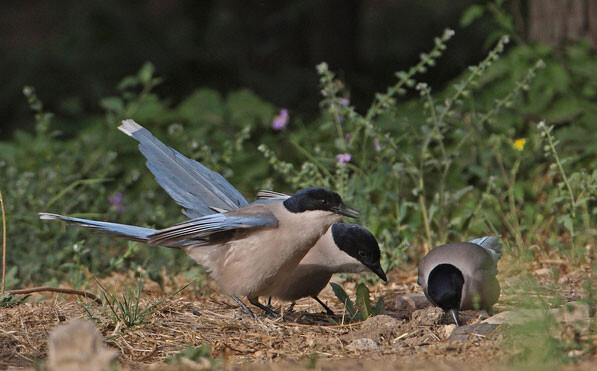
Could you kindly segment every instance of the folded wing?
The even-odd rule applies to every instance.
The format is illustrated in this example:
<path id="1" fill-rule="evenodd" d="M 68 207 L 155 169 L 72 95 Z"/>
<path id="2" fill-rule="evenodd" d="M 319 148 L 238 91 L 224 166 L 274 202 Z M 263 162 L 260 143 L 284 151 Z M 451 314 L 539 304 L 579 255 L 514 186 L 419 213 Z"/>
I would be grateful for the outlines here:
<path id="1" fill-rule="evenodd" d="M 149 236 L 149 243 L 159 245 L 169 245 L 179 243 L 200 245 L 209 243 L 212 236 L 222 232 L 244 230 L 262 227 L 274 227 L 278 225 L 278 221 L 273 214 L 261 205 L 253 205 L 242 209 L 227 213 L 207 215 L 202 217 L 189 220 L 161 230 Z"/>

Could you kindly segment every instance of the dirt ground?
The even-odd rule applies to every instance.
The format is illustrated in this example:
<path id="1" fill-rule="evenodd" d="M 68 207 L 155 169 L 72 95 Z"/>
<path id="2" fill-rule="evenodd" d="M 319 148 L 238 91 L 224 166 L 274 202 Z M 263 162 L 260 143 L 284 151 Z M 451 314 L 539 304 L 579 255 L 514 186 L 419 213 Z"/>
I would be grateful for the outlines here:
<path id="1" fill-rule="evenodd" d="M 386 314 L 358 323 L 347 323 L 342 306 L 328 288 L 319 296 L 336 312 L 335 316 L 324 315 L 315 300 L 305 299 L 298 302 L 293 313 L 284 313 L 283 318 L 273 319 L 262 316 L 256 321 L 239 314 L 236 303 L 215 291 L 207 296 L 198 296 L 187 290 L 164 302 L 156 312 L 139 325 L 129 328 L 110 319 L 109 311 L 90 300 L 60 294 L 34 295 L 24 304 L 0 310 L 0 368 L 29 368 L 47 357 L 48 334 L 58 325 L 74 318 L 90 318 L 85 308 L 96 317 L 97 327 L 109 347 L 119 351 L 118 361 L 123 369 L 197 369 L 214 366 L 213 360 L 200 362 L 186 360 L 177 366 L 166 365 L 164 360 L 191 345 L 210 344 L 210 359 L 218 359 L 216 366 L 228 369 L 251 369 L 288 370 L 308 368 L 325 369 L 394 369 L 407 367 L 428 370 L 508 369 L 515 350 L 504 345 L 504 325 L 479 324 L 488 316 L 483 312 L 463 312 L 460 317 L 467 326 L 457 330 L 439 309 L 425 306 L 414 293 L 420 293 L 413 270 L 394 277 L 388 286 L 377 285 L 371 289 L 373 298 L 384 297 Z M 153 282 L 144 288 L 140 308 L 147 307 L 166 295 Z M 567 366 L 576 369 L 592 369 L 597 360 L 595 353 L 583 355 L 576 364 Z M 102 280 L 104 286 L 116 290 L 129 278 L 116 276 Z M 496 308 L 498 312 L 508 309 L 509 297 L 502 297 Z M 342 285 L 353 298 L 355 283 L 347 282 Z M 569 295 L 576 295 L 581 288 L 571 284 Z M 594 334 L 588 334 L 594 350 L 597 341 Z M 274 302 L 274 307 L 278 309 L 281 303 Z M 180 287 L 185 280 L 180 276 Z"/>

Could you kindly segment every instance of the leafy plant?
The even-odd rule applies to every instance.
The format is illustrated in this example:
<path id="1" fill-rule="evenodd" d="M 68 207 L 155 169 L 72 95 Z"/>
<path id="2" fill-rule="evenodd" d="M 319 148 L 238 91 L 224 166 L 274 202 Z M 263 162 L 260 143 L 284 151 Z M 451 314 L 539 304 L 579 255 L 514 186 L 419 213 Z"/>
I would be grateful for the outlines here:
<path id="1" fill-rule="evenodd" d="M 23 295 L 25 296 L 18 295 L 14 295 L 10 293 L 4 293 L 4 294 L 0 296 L 0 308 L 7 308 L 19 305 L 25 303 L 27 299 L 30 295 Z"/>
<path id="2" fill-rule="evenodd" d="M 339 301 L 344 305 L 349 317 L 348 318 L 349 322 L 354 321 L 363 321 L 372 316 L 383 314 L 384 308 L 384 304 L 383 297 L 380 297 L 374 306 L 371 305 L 370 292 L 366 285 L 360 282 L 357 286 L 356 295 L 356 303 L 352 302 L 348 295 L 341 286 L 331 281 L 330 285 Z"/>
<path id="3" fill-rule="evenodd" d="M 133 327 L 142 324 L 147 318 L 151 316 L 159 309 L 160 305 L 179 293 L 192 283 L 189 283 L 165 297 L 147 307 L 143 308 L 139 304 L 144 283 L 144 279 L 139 279 L 136 290 L 124 293 L 119 297 L 105 288 L 98 280 L 97 282 L 101 289 L 104 301 L 109 311 L 109 314 L 104 308 L 104 316 L 112 317 L 112 321 L 115 325 L 120 322 L 129 327 Z M 97 320 L 97 316 L 95 316 L 87 306 L 82 306 L 91 319 Z"/>

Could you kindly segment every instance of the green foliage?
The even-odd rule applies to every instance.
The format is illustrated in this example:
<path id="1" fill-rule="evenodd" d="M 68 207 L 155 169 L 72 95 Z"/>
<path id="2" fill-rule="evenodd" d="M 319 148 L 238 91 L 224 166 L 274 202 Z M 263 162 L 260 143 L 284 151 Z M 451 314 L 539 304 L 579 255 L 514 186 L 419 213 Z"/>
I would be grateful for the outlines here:
<path id="1" fill-rule="evenodd" d="M 173 365 L 186 364 L 188 367 L 190 362 L 192 366 L 197 366 L 203 369 L 217 369 L 218 361 L 210 358 L 211 353 L 209 344 L 204 344 L 196 347 L 190 344 L 185 349 L 166 359 L 166 363 Z M 182 360 L 183 358 L 187 360 L 186 362 Z"/>
<path id="2" fill-rule="evenodd" d="M 42 222 L 38 219 L 37 212 L 48 211 L 75 216 L 152 227 L 163 227 L 183 220 L 180 209 L 159 186 L 146 168 L 136 143 L 115 129 L 122 119 L 132 117 L 148 127 L 161 139 L 187 156 L 198 160 L 227 177 L 234 185 L 250 194 L 258 190 L 267 167 L 254 143 L 274 143 L 278 134 L 269 128 L 275 109 L 247 90 L 232 91 L 225 98 L 213 90 L 199 89 L 174 108 L 152 92 L 162 79 L 154 76 L 155 67 L 147 62 L 135 75 L 125 77 L 118 86 L 117 94 L 99 101 L 106 114 L 102 117 L 89 117 L 75 138 L 66 138 L 55 128 L 54 115 L 46 111 L 34 88 L 26 87 L 22 90 L 34 114 L 37 129 L 32 133 L 17 131 L 12 142 L 0 142 L 0 150 L 3 154 L 0 169 L 7 215 L 8 249 L 8 269 L 26 285 L 31 283 L 53 285 L 69 280 L 73 286 L 84 286 L 89 275 L 104 274 L 143 266 L 152 278 L 159 280 L 163 267 L 175 272 L 185 272 L 195 266 L 182 252 L 172 249 L 151 248 L 95 235 L 86 230 L 69 227 L 63 224 Z M 108 200 L 119 192 L 122 196 L 118 202 Z"/>
<path id="3" fill-rule="evenodd" d="M 352 302 L 348 295 L 341 286 L 331 281 L 330 285 L 339 301 L 344 305 L 347 313 L 349 322 L 356 321 L 363 321 L 372 316 L 383 314 L 384 308 L 384 304 L 383 297 L 380 297 L 374 306 L 371 305 L 370 292 L 366 285 L 360 282 L 357 286 L 356 295 L 356 303 Z"/>
<path id="4" fill-rule="evenodd" d="M 16 296 L 10 293 L 5 293 L 1 295 L 0 296 L 0 308 L 7 308 L 19 305 L 26 302 L 27 298 L 31 295 L 26 295 L 22 296 L 20 295 Z"/>
<path id="5" fill-rule="evenodd" d="M 418 64 L 409 70 L 397 73 L 398 83 L 389 87 L 385 94 L 377 94 L 364 114 L 359 113 L 350 105 L 343 104 L 350 93 L 325 64 L 319 65 L 323 115 L 308 131 L 296 128 L 288 140 L 302 156 L 303 165 L 298 168 L 291 162 L 278 158 L 275 152 L 264 146 L 259 147 L 275 169 L 294 188 L 313 183 L 339 190 L 344 198 L 361 210 L 363 222 L 380 240 L 384 253 L 384 266 L 390 268 L 416 254 L 418 244 L 427 249 L 449 241 L 460 241 L 487 234 L 504 235 L 514 254 L 527 259 L 544 250 L 526 250 L 529 244 L 562 248 L 559 236 L 569 232 L 571 211 L 558 197 L 560 186 L 545 183 L 546 164 L 537 149 L 541 140 L 534 117 L 549 115 L 552 120 L 565 120 L 558 133 L 569 147 L 567 152 L 573 158 L 566 164 L 575 168 L 577 182 L 583 185 L 584 215 L 595 215 L 597 208 L 591 186 L 592 176 L 584 169 L 594 167 L 597 139 L 590 125 L 597 117 L 591 97 L 578 95 L 579 86 L 595 85 L 597 75 L 584 74 L 584 79 L 562 67 L 554 52 L 542 46 L 515 46 L 503 57 L 509 38 L 504 35 L 481 63 L 473 66 L 444 91 L 433 94 L 430 87 L 419 77 L 435 64 L 453 32 L 446 31 L 429 54 L 423 54 Z M 569 65 L 582 65 L 582 71 L 589 71 L 589 61 L 594 61 L 583 47 L 576 45 L 568 49 Z M 595 218 L 582 217 L 581 235 L 571 237 L 582 244 L 594 237 L 596 231 Z M 547 230 L 547 215 L 559 215 L 561 221 L 557 230 Z M 396 98 L 410 91 L 417 91 L 421 98 L 398 103 Z M 345 153 L 353 155 L 349 163 L 336 162 L 335 155 Z M 564 250 L 573 251 L 577 244 L 566 244 Z M 578 97 L 573 105 L 569 104 L 571 96 Z M 527 141 L 527 146 L 513 145 Z M 560 107 L 559 114 L 552 107 Z M 581 86 L 580 91 L 590 91 Z"/>
<path id="6" fill-rule="evenodd" d="M 98 280 L 98 283 L 102 291 L 103 300 L 107 309 L 105 307 L 102 314 L 104 318 L 110 318 L 114 326 L 121 323 L 128 327 L 133 327 L 142 324 L 147 318 L 151 316 L 159 309 L 160 305 L 179 293 L 192 283 L 189 283 L 165 297 L 145 308 L 140 307 L 140 300 L 144 284 L 144 279 L 140 278 L 134 291 L 127 291 L 119 296 L 107 290 Z M 91 309 L 83 305 L 83 308 L 91 320 L 99 320 L 97 316 L 93 314 Z"/>

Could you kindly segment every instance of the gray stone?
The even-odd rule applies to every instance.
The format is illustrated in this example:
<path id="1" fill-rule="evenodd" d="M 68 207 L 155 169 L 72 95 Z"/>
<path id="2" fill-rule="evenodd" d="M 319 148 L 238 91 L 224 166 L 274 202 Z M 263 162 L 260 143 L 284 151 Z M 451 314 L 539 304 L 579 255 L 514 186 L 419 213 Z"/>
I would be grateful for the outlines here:
<path id="1" fill-rule="evenodd" d="M 452 332 L 448 338 L 448 340 L 459 341 L 464 341 L 477 340 L 481 338 L 488 337 L 496 332 L 496 329 L 500 326 L 496 324 L 480 323 L 476 324 L 466 325 L 455 328 Z"/>
<path id="2" fill-rule="evenodd" d="M 351 344 L 349 344 L 347 348 L 350 350 L 378 350 L 379 346 L 377 342 L 370 338 L 362 338 L 354 340 Z"/>
<path id="3" fill-rule="evenodd" d="M 546 314 L 553 316 L 556 321 L 561 322 L 587 321 L 590 317 L 590 309 L 588 304 L 579 302 L 570 302 L 561 307 L 547 310 L 537 309 L 525 309 L 510 311 L 505 311 L 497 314 L 483 321 L 482 323 L 493 324 L 500 324 L 521 325 L 530 321 L 543 318 Z"/>

